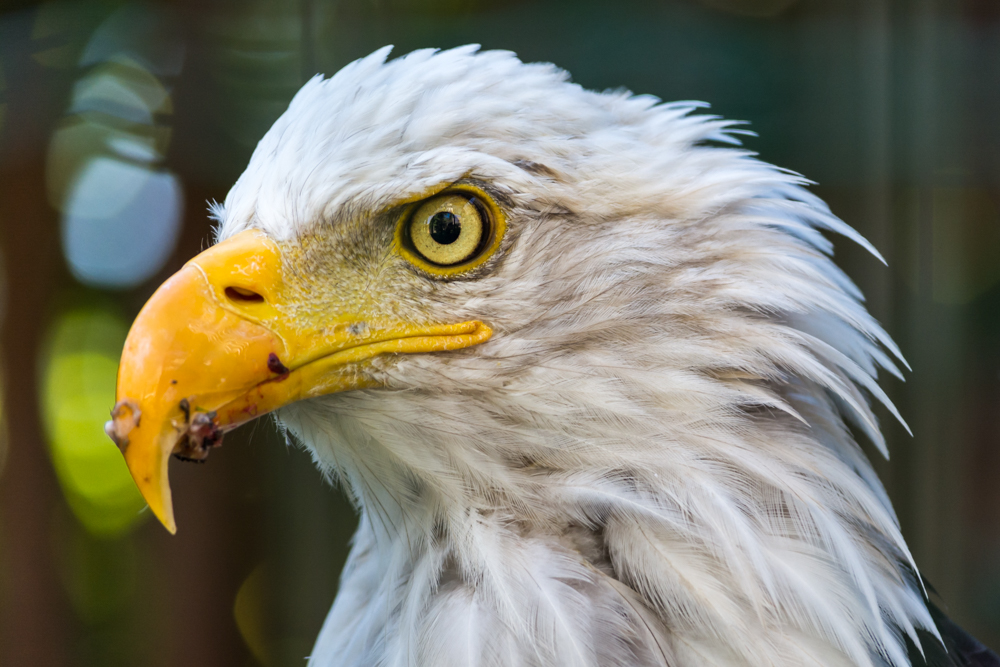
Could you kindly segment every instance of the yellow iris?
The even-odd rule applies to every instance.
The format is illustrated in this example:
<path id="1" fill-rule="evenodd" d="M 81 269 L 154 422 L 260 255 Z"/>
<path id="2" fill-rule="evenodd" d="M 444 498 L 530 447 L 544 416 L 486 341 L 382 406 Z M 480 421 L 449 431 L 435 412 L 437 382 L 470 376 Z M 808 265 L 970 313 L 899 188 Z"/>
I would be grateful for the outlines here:
<path id="1" fill-rule="evenodd" d="M 428 273 L 443 277 L 449 277 L 468 272 L 486 262 L 499 248 L 506 229 L 506 219 L 502 210 L 486 192 L 470 183 L 452 184 L 445 190 L 407 207 L 400 220 L 396 235 L 397 249 L 407 260 Z"/>
<path id="2" fill-rule="evenodd" d="M 410 238 L 416 250 L 428 261 L 444 266 L 454 265 L 467 260 L 476 252 L 484 235 L 486 224 L 475 199 L 459 194 L 447 194 L 433 198 L 419 207 L 410 222 Z"/>

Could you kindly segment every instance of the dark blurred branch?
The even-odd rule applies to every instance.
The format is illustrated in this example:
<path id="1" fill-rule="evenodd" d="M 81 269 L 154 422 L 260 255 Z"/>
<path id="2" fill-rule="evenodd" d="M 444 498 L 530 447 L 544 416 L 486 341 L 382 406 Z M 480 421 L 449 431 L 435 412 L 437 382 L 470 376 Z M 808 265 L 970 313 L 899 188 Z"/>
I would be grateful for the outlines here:
<path id="1" fill-rule="evenodd" d="M 0 665 L 70 665 L 72 611 L 61 587 L 51 541 L 53 510 L 61 497 L 45 448 L 38 406 L 37 361 L 49 305 L 60 269 L 57 213 L 47 203 L 45 184 L 45 155 L 49 133 L 63 110 L 60 98 L 70 82 L 58 81 L 60 74 L 46 71 L 31 58 L 30 44 L 13 45 L 13 41 L 28 41 L 30 24 L 26 19 L 3 32 L 9 91 L 5 130 L 17 136 L 17 149 L 0 153 L 7 161 L 0 159 L 0 235 L 5 266 L 6 309 L 2 333 L 2 356 L 5 396 L 4 414 L 9 435 L 9 450 L 0 488 L 0 559 L 3 588 L 0 603 Z M 45 78 L 47 85 L 25 85 Z"/>

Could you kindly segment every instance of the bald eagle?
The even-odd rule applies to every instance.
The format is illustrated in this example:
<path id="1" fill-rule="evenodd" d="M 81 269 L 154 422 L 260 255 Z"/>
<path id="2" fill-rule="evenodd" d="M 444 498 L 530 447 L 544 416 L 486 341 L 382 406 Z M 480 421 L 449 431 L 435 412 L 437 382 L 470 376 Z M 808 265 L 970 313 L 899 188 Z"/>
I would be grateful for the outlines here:
<path id="1" fill-rule="evenodd" d="M 696 112 L 698 103 L 662 103 L 650 96 L 583 90 L 552 64 L 523 64 L 512 53 L 468 48 L 424 50 L 387 62 L 388 47 L 305 85 L 263 139 L 216 214 L 218 241 L 163 284 L 138 315 L 125 344 L 109 430 L 152 510 L 172 533 L 176 530 L 166 469 L 171 455 L 202 461 L 228 430 L 268 412 L 326 475 L 340 480 L 358 505 L 360 523 L 339 589 L 309 662 L 319 666 L 802 666 L 999 665 L 996 656 L 945 618 L 930 601 L 885 492 L 852 434 L 859 433 L 886 452 L 869 398 L 898 414 L 875 380 L 880 369 L 899 376 L 900 351 L 863 306 L 858 289 L 831 260 L 830 231 L 878 252 L 805 188 L 802 177 L 760 161 L 738 145 L 734 123 Z"/>

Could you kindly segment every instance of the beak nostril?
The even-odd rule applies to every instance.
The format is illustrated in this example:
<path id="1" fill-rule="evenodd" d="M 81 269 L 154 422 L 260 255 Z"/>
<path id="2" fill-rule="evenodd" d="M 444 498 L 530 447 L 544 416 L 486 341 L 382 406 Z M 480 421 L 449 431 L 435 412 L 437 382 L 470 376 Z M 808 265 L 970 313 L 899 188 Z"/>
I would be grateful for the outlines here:
<path id="1" fill-rule="evenodd" d="M 248 289 L 239 287 L 229 287 L 225 288 L 225 295 L 232 301 L 243 303 L 258 303 L 264 301 L 264 297 L 258 293 Z"/>

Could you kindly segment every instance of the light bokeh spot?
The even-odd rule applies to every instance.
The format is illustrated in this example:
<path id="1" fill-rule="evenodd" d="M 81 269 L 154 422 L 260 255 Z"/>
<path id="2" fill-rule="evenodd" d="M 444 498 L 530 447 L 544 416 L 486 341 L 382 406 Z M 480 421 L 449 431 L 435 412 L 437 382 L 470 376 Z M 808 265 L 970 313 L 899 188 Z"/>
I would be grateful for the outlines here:
<path id="1" fill-rule="evenodd" d="M 104 308 L 74 309 L 60 316 L 53 324 L 43 365 L 41 383 L 43 416 L 50 452 L 61 487 L 74 514 L 91 533 L 110 536 L 125 532 L 148 513 L 141 513 L 145 503 L 135 486 L 120 452 L 105 434 L 103 426 L 114 403 L 118 360 L 127 332 L 125 320 Z"/>
<path id="2" fill-rule="evenodd" d="M 182 204 L 182 190 L 177 178 L 172 173 L 155 171 L 140 165 L 109 157 L 98 157 L 87 163 L 75 183 L 65 205 L 62 233 L 64 251 L 73 275 L 83 283 L 114 287 L 126 287 L 148 279 L 160 269 L 169 257 L 176 243 L 180 228 L 180 212 Z M 132 142 L 136 151 L 142 150 L 142 145 Z"/>
<path id="3" fill-rule="evenodd" d="M 241 585 L 234 600 L 234 619 L 241 636 L 249 649 L 259 663 L 266 667 L 273 664 L 272 653 L 266 636 L 264 619 L 266 606 L 266 569 L 262 563 L 254 569 Z"/>
<path id="4" fill-rule="evenodd" d="M 80 57 L 80 65 L 84 67 L 114 59 L 123 53 L 140 62 L 143 68 L 157 75 L 176 75 L 180 73 L 183 65 L 185 51 L 183 41 L 179 38 L 181 28 L 175 15 L 168 6 L 149 3 L 128 3 L 116 10 L 95 30 Z"/>
<path id="5" fill-rule="evenodd" d="M 107 289 L 127 289 L 148 280 L 162 268 L 175 247 L 181 228 L 183 193 L 180 181 L 163 163 L 172 132 L 164 121 L 174 112 L 168 83 L 161 77 L 179 74 L 184 52 L 175 21 L 168 10 L 150 5 L 128 5 L 114 12 L 94 31 L 79 61 L 83 71 L 73 88 L 67 115 L 52 136 L 47 161 L 46 181 L 50 203 L 62 212 L 62 241 L 65 258 L 73 276 L 86 285 Z"/>

